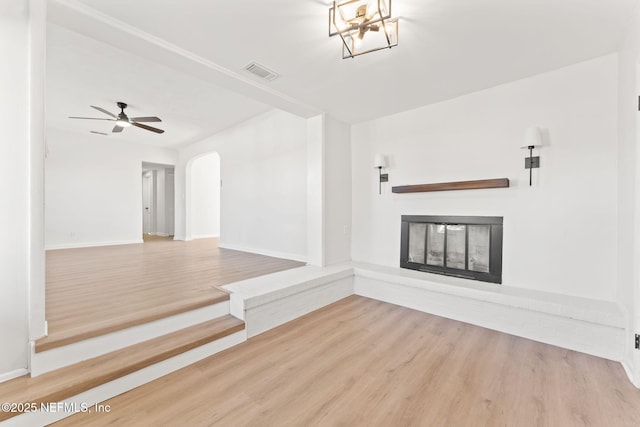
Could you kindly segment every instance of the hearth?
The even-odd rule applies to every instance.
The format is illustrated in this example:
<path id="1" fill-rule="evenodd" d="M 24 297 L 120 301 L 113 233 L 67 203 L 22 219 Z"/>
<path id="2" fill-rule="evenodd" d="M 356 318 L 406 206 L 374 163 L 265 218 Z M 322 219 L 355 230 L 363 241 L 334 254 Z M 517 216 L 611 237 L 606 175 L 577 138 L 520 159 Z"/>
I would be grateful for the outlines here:
<path id="1" fill-rule="evenodd" d="M 430 216 L 402 215 L 400 267 L 404 268 L 494 283 L 502 283 L 502 249 L 503 217 L 467 216 Z"/>

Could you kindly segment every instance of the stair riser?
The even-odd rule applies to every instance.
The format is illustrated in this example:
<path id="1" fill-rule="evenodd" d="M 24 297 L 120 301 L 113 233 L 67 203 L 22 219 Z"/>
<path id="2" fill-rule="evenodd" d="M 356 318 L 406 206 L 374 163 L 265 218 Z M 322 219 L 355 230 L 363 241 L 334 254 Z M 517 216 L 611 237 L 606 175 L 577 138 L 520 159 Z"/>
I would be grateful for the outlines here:
<path id="1" fill-rule="evenodd" d="M 145 341 L 219 317 L 229 314 L 229 301 L 224 301 L 219 303 L 133 327 L 85 340 L 65 346 L 52 349 L 47 351 L 36 353 L 33 342 L 31 346 L 31 376 L 35 377 L 51 371 L 89 359 Z"/>
<path id="2" fill-rule="evenodd" d="M 215 354 L 247 340 L 246 330 L 242 330 L 205 345 L 199 347 L 130 374 L 77 395 L 72 398 L 64 400 L 63 404 L 73 407 L 80 407 L 84 404 L 92 407 L 96 404 L 128 391 Z M 54 413 L 34 412 L 22 414 L 2 422 L 3 427 L 19 426 L 24 427 L 44 426 L 74 414 L 61 412 Z"/>

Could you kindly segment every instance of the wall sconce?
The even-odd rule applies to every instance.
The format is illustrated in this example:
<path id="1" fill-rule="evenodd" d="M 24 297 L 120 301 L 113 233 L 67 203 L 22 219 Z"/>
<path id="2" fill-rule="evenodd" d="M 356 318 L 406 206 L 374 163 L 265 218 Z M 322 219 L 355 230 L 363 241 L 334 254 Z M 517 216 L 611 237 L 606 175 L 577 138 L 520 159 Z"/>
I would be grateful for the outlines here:
<path id="1" fill-rule="evenodd" d="M 350 58 L 363 54 L 387 48 L 391 48 L 398 45 L 398 18 L 391 18 L 391 0 L 335 0 L 329 10 L 329 37 L 339 35 L 343 43 L 343 59 Z"/>
<path id="2" fill-rule="evenodd" d="M 376 154 L 374 160 L 374 168 L 377 168 L 379 171 L 379 194 L 381 194 L 381 186 L 382 182 L 388 182 L 388 175 L 387 173 L 383 174 L 381 173 L 381 169 L 385 167 L 387 167 L 386 159 L 384 155 L 382 154 Z"/>
<path id="3" fill-rule="evenodd" d="M 530 127 L 525 130 L 524 142 L 520 146 L 520 148 L 525 148 L 529 149 L 529 157 L 525 158 L 525 169 L 529 169 L 530 174 L 530 178 L 529 183 L 531 187 L 532 184 L 532 168 L 540 168 L 540 160 L 539 156 L 532 157 L 532 152 L 535 147 L 539 147 L 543 145 L 542 136 L 541 131 L 539 127 Z"/>

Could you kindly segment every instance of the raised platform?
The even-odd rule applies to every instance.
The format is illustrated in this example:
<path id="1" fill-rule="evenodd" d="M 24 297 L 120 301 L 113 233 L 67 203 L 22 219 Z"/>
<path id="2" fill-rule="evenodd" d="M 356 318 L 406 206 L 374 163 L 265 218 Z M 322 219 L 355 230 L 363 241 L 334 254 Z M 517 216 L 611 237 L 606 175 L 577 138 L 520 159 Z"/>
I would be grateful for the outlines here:
<path id="1" fill-rule="evenodd" d="M 348 264 L 328 267 L 305 266 L 238 282 L 221 287 L 231 293 L 230 312 L 247 323 L 247 335 L 251 337 L 353 294 L 353 268 Z"/>
<path id="2" fill-rule="evenodd" d="M 360 295 L 550 344 L 621 362 L 624 353 L 626 318 L 623 308 L 618 303 L 530 290 L 414 271 L 405 269 L 360 263 L 350 263 L 323 268 L 307 266 L 228 285 L 223 288 L 231 292 L 231 313 L 247 322 L 248 336 L 253 336 L 351 294 Z"/>
<path id="3" fill-rule="evenodd" d="M 301 266 L 299 262 L 218 248 L 218 239 L 212 238 L 186 242 L 160 239 L 141 244 L 54 250 L 47 251 L 46 316 L 48 323 L 48 336 L 36 341 L 35 351 L 40 352 L 109 333 L 215 304 L 228 299 L 227 293 L 217 288 L 223 285 L 254 277 Z"/>
<path id="4" fill-rule="evenodd" d="M 376 299 L 515 335 L 621 362 L 624 353 L 626 320 L 624 309 L 617 303 L 518 288 L 420 272 L 405 269 L 358 263 L 354 263 L 354 293 Z"/>

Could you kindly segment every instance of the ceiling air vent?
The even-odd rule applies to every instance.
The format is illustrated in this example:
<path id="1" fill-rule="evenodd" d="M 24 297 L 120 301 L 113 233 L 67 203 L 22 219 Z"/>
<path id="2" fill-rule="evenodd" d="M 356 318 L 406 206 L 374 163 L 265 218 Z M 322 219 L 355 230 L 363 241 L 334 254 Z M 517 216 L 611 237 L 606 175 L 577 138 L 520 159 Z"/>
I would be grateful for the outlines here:
<path id="1" fill-rule="evenodd" d="M 262 65 L 255 62 L 252 62 L 243 68 L 247 71 L 264 80 L 272 81 L 279 77 L 279 74 L 273 71 Z"/>

